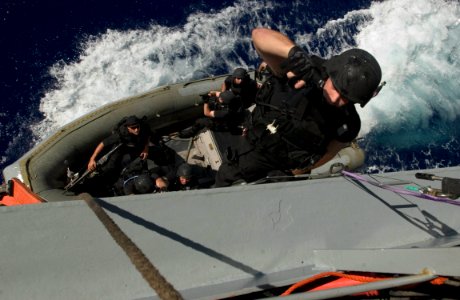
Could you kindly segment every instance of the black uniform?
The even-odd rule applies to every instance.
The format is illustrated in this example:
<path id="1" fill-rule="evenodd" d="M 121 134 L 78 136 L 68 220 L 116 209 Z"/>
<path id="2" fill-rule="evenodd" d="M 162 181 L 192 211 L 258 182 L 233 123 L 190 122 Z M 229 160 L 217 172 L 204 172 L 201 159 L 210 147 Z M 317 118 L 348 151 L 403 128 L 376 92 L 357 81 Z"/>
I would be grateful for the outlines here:
<path id="1" fill-rule="evenodd" d="M 141 119 L 134 116 L 130 116 L 122 119 L 112 130 L 112 134 L 102 141 L 104 147 L 103 151 L 98 155 L 101 156 L 113 149 L 115 147 L 121 144 L 121 146 L 109 156 L 107 162 L 98 167 L 97 172 L 85 182 L 85 190 L 96 196 L 112 196 L 113 192 L 112 188 L 114 183 L 118 180 L 123 169 L 134 160 L 139 157 L 150 137 L 151 133 L 149 126 Z M 138 135 L 129 134 L 127 127 L 132 125 L 140 125 L 140 130 Z"/>
<path id="2" fill-rule="evenodd" d="M 170 191 L 179 191 L 192 190 L 206 188 L 210 187 L 214 182 L 214 178 L 209 176 L 209 170 L 200 166 L 196 165 L 191 165 L 184 163 L 178 167 L 175 178 L 171 180 L 168 189 Z M 180 182 L 180 177 L 184 177 L 189 179 L 185 185 Z M 187 164 L 186 168 L 183 167 Z"/>
<path id="3" fill-rule="evenodd" d="M 108 151 L 120 143 L 123 145 L 117 151 L 112 154 L 106 164 L 101 167 L 101 173 L 113 173 L 120 174 L 122 168 L 140 155 L 150 137 L 151 133 L 149 126 L 140 120 L 139 121 L 140 130 L 139 135 L 134 135 L 129 133 L 126 125 L 122 120 L 114 129 L 111 135 L 103 140 L 104 148 Z"/>
<path id="4" fill-rule="evenodd" d="M 148 164 L 146 160 L 142 160 L 138 157 L 132 161 L 124 167 L 117 182 L 114 185 L 114 190 L 116 195 L 121 195 L 140 194 L 149 193 L 154 190 L 154 179 L 150 175 L 148 168 Z"/>
<path id="5" fill-rule="evenodd" d="M 244 112 L 242 106 L 241 97 L 235 95 L 229 91 L 225 91 L 220 94 L 231 94 L 228 101 L 221 103 L 216 96 L 206 100 L 208 101 L 209 109 L 214 112 L 214 118 L 205 117 L 197 119 L 193 126 L 180 132 L 180 137 L 185 138 L 191 137 L 197 134 L 201 129 L 207 128 L 216 131 L 228 131 L 234 134 L 241 134 L 241 126 L 244 120 Z"/>
<path id="6" fill-rule="evenodd" d="M 234 82 L 235 76 L 229 75 L 225 80 L 225 84 L 226 90 L 230 90 L 236 95 L 240 96 L 244 108 L 249 108 L 253 103 L 254 105 L 257 92 L 258 91 L 257 82 L 249 77 L 250 76 L 246 74 L 242 79 L 241 84 L 235 84 Z"/>
<path id="7" fill-rule="evenodd" d="M 222 164 L 216 176 L 216 187 L 228 186 L 240 179 L 250 182 L 264 177 L 272 171 L 279 170 L 283 171 L 311 166 L 325 154 L 326 148 L 331 140 L 337 140 L 341 142 L 351 142 L 357 135 L 360 129 L 360 119 L 352 102 L 340 108 L 330 105 L 323 98 L 322 89 L 315 86 L 310 86 L 300 89 L 294 89 L 286 79 L 272 77 L 265 82 L 258 95 L 256 108 L 247 124 L 248 132 L 245 142 L 236 149 L 232 149 L 233 154 L 229 161 Z"/>

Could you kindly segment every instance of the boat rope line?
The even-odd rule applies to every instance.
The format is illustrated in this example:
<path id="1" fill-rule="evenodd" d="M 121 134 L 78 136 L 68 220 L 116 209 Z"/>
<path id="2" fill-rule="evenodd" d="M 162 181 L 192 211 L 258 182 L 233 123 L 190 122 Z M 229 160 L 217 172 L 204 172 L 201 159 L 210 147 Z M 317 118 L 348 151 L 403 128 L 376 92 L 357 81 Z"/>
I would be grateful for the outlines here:
<path id="1" fill-rule="evenodd" d="M 143 227 L 165 237 L 210 257 L 244 272 L 251 275 L 256 281 L 268 275 L 254 268 L 206 246 L 161 226 L 123 209 L 113 204 L 100 199 L 98 202 L 101 206 L 105 210 L 118 215 L 123 218 L 129 219 L 133 223 Z M 256 286 L 262 290 L 275 288 L 276 287 L 268 283 L 261 283 Z"/>
<path id="2" fill-rule="evenodd" d="M 370 180 L 358 174 L 343 170 L 341 174 L 345 176 L 361 182 L 364 182 L 383 189 L 388 190 L 401 195 L 415 196 L 416 197 L 438 202 L 446 203 L 454 205 L 460 206 L 460 202 L 455 200 L 449 199 L 432 195 L 426 194 L 420 192 L 399 188 L 391 185 L 385 184 L 375 181 Z"/>
<path id="3" fill-rule="evenodd" d="M 183 299 L 179 292 L 161 275 L 157 268 L 153 265 L 139 248 L 121 229 L 102 208 L 90 194 L 86 193 L 83 193 L 79 195 L 94 213 L 105 227 L 115 241 L 124 251 L 136 268 L 147 282 L 151 286 L 161 299 Z"/>

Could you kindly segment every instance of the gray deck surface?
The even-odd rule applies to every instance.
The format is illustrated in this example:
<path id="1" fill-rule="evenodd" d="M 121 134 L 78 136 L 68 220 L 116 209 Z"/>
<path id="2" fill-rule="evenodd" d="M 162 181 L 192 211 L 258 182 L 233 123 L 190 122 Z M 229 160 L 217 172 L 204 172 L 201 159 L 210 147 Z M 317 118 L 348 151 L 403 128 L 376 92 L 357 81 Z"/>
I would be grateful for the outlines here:
<path id="1" fill-rule="evenodd" d="M 410 273 L 420 273 L 425 267 L 447 275 L 460 275 L 459 259 L 450 259 L 459 255 L 458 248 L 441 248 L 460 244 L 460 206 L 440 203 L 409 196 L 403 196 L 366 184 L 367 191 L 345 177 L 327 179 L 259 185 L 250 185 L 218 189 L 167 193 L 103 199 L 103 207 L 120 227 L 141 249 L 166 278 L 187 298 L 213 298 L 242 290 L 254 290 L 267 284 L 276 285 L 293 282 L 319 272 L 343 268 L 347 269 Z M 93 213 L 82 200 L 15 207 L 0 207 L 0 299 L 134 299 L 155 298 L 155 294 Z M 440 182 L 415 180 L 414 172 L 386 174 L 379 180 L 388 181 L 392 178 L 413 181 L 425 186 L 440 187 Z M 460 167 L 428 171 L 439 176 L 460 178 Z"/>

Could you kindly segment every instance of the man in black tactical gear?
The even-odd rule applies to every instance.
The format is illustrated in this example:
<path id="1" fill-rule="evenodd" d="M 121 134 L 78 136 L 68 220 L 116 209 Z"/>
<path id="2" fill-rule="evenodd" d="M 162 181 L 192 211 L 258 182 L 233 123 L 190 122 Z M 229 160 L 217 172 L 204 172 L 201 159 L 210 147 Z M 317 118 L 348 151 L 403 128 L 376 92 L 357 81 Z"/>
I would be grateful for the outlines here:
<path id="1" fill-rule="evenodd" d="M 203 105 L 203 113 L 205 117 L 197 120 L 193 126 L 184 130 L 179 133 L 179 137 L 183 138 L 187 138 L 195 136 L 200 131 L 205 128 L 206 128 L 216 131 L 229 131 L 235 134 L 238 130 L 242 130 L 238 128 L 242 123 L 244 118 L 244 114 L 240 97 L 235 95 L 232 91 L 225 91 L 223 92 L 210 92 L 208 95 L 202 96 L 204 104 Z"/>
<path id="2" fill-rule="evenodd" d="M 258 89 L 258 84 L 256 80 L 251 79 L 247 71 L 243 68 L 236 68 L 231 75 L 227 77 L 221 87 L 221 91 L 232 91 L 235 95 L 240 96 L 243 106 L 243 108 L 247 108 L 254 104 L 256 96 Z"/>
<path id="3" fill-rule="evenodd" d="M 167 187 L 167 179 L 156 175 L 159 168 L 166 168 L 169 166 L 158 166 L 152 161 L 143 160 L 139 157 L 130 162 L 124 167 L 118 180 L 114 185 L 114 191 L 116 195 L 147 194 L 145 193 L 159 192 L 165 190 Z"/>
<path id="4" fill-rule="evenodd" d="M 122 143 L 122 146 L 110 156 L 106 164 L 99 168 L 100 177 L 104 177 L 104 184 L 112 185 L 118 178 L 123 167 L 123 165 L 128 163 L 139 157 L 143 160 L 147 159 L 149 152 L 149 144 L 151 133 L 150 129 L 144 121 L 134 116 L 130 116 L 122 119 L 114 128 L 112 134 L 99 143 L 95 149 L 88 163 L 87 169 L 91 171 L 96 169 L 96 161 L 98 156 L 104 152 L 109 150 Z"/>
<path id="5" fill-rule="evenodd" d="M 253 43 L 262 60 L 268 64 L 273 76 L 267 79 L 257 95 L 256 106 L 247 125 L 246 136 L 244 143 L 232 151 L 231 159 L 221 165 L 216 176 L 216 187 L 228 186 L 240 179 L 250 182 L 263 178 L 274 171 L 292 175 L 305 173 L 333 158 L 339 150 L 355 139 L 359 132 L 361 124 L 359 116 L 353 104 L 358 103 L 363 106 L 378 93 L 381 76 L 380 66 L 372 55 L 361 49 L 350 49 L 328 60 L 307 54 L 287 37 L 279 32 L 263 28 L 257 28 L 252 31 Z"/>
<path id="6" fill-rule="evenodd" d="M 197 166 L 193 166 L 186 163 L 182 163 L 177 169 L 175 178 L 172 181 L 168 188 L 170 192 L 171 191 L 179 191 L 192 190 L 201 188 L 200 181 L 203 175 L 202 172 L 197 172 L 202 169 Z"/>

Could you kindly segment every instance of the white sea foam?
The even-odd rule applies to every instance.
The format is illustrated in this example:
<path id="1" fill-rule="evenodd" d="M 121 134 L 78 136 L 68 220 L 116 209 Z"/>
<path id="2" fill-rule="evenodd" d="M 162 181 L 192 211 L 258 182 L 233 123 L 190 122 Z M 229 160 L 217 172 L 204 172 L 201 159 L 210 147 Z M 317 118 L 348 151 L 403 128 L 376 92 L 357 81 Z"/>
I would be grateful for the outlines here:
<path id="1" fill-rule="evenodd" d="M 443 122 L 449 123 L 460 116 L 460 91 L 458 85 L 460 74 L 460 9 L 458 1 L 429 0 L 412 1 L 408 0 L 392 0 L 373 3 L 369 10 L 372 20 L 365 23 L 356 37 L 357 44 L 374 54 L 381 64 L 384 78 L 388 83 L 379 96 L 372 100 L 360 113 L 362 117 L 363 127 L 361 134 L 365 135 L 374 127 L 384 128 L 390 132 L 399 130 L 404 126 L 408 131 L 423 128 L 427 128 L 433 115 L 437 115 Z"/>

